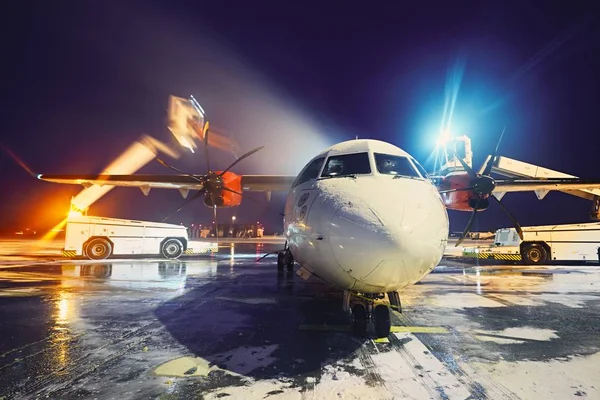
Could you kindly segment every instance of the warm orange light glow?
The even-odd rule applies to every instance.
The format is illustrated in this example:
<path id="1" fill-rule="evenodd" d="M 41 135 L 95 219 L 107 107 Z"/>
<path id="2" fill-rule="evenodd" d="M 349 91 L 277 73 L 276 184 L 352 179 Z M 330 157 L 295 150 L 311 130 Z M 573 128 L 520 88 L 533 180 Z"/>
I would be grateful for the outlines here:
<path id="1" fill-rule="evenodd" d="M 83 213 L 80 211 L 76 210 L 72 210 L 68 212 L 68 217 L 78 217 L 83 216 Z"/>
<path id="2" fill-rule="evenodd" d="M 65 227 L 67 222 L 67 218 L 65 218 L 43 236 L 40 240 L 41 241 L 49 241 L 53 240 L 56 236 L 58 232 L 59 232 Z"/>

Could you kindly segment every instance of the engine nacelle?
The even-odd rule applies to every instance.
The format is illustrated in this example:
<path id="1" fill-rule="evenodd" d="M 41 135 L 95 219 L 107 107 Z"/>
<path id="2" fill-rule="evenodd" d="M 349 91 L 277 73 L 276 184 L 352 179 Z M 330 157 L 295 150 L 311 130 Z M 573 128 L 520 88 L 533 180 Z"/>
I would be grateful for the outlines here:
<path id="1" fill-rule="evenodd" d="M 465 191 L 467 190 L 443 193 L 441 195 L 445 205 L 448 209 L 458 211 L 473 211 L 476 204 L 477 198 L 472 191 Z M 467 173 L 463 172 L 447 174 L 442 180 L 439 186 L 439 190 L 445 190 L 463 188 L 469 187 L 471 180 Z M 489 205 L 489 201 L 487 198 L 483 198 L 479 203 L 478 211 L 487 209 Z"/>
<path id="2" fill-rule="evenodd" d="M 227 190 L 221 189 L 214 193 L 214 203 L 209 194 L 205 195 L 204 200 L 205 205 L 212 208 L 215 205 L 220 208 L 232 207 L 239 206 L 242 201 L 242 196 Z M 226 172 L 222 177 L 223 186 L 239 193 L 242 193 L 242 189 L 241 176 L 231 172 Z M 216 174 L 220 174 L 222 171 L 216 171 Z"/>

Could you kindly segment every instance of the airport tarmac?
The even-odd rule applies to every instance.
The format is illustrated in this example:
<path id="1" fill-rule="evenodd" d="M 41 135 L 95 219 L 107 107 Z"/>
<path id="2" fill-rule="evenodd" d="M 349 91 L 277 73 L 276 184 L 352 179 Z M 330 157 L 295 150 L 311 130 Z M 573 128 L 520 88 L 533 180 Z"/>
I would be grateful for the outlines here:
<path id="1" fill-rule="evenodd" d="M 594 266 L 544 267 L 469 265 L 446 260 L 420 283 L 402 291 L 403 313 L 393 315 L 393 333 L 385 340 L 358 339 L 349 332 L 348 318 L 341 313 L 341 292 L 315 279 L 305 281 L 293 273 L 277 273 L 273 257 L 256 262 L 257 255 L 277 249 L 278 245 L 237 244 L 233 250 L 221 249 L 219 256 L 196 257 L 172 262 L 157 260 L 111 260 L 98 263 L 61 261 L 33 256 L 0 261 L 0 398 L 117 399 L 159 398 L 248 399 L 495 399 L 600 398 L 600 268 Z"/>
<path id="2" fill-rule="evenodd" d="M 64 239 L 42 240 L 36 237 L 24 238 L 7 237 L 5 238 L 0 238 L 0 257 L 4 259 L 10 258 L 49 257 L 62 258 L 62 250 L 64 246 Z M 285 242 L 285 237 L 281 236 L 265 236 L 260 238 L 219 238 L 219 245 L 228 247 L 232 244 L 264 245 L 279 245 L 282 249 Z M 462 254 L 463 247 L 482 245 L 489 245 L 493 241 L 481 241 L 465 240 L 462 246 L 455 247 L 456 239 L 451 237 L 445 255 L 450 256 L 458 256 Z M 203 239 L 190 239 L 193 241 L 210 241 L 214 242 L 215 238 Z M 274 246 L 275 250 L 280 247 Z"/>

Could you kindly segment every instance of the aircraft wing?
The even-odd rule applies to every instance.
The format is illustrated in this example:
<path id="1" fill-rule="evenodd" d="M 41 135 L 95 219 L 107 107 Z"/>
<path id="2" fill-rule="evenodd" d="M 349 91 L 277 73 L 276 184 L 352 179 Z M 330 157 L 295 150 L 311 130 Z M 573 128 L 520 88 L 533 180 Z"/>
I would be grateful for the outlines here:
<path id="1" fill-rule="evenodd" d="M 496 187 L 493 191 L 503 193 L 510 192 L 533 191 L 550 191 L 555 190 L 559 191 L 582 190 L 600 189 L 600 180 L 585 180 L 577 178 L 548 178 L 544 179 L 518 179 L 496 180 Z"/>
<path id="2" fill-rule="evenodd" d="M 286 191 L 290 189 L 297 176 L 273 175 L 242 175 L 242 187 L 244 191 Z"/>
<path id="3" fill-rule="evenodd" d="M 36 177 L 41 180 L 57 183 L 66 184 L 75 184 L 89 187 L 93 185 L 105 186 L 137 187 L 146 189 L 151 188 L 200 190 L 204 187 L 201 181 L 202 175 L 182 175 L 171 174 L 167 175 L 149 174 L 115 175 L 111 174 L 89 175 L 58 175 L 40 174 Z M 273 175 L 241 175 L 242 179 L 242 186 L 244 191 L 279 191 L 288 190 L 291 186 L 296 177 L 295 176 Z"/>

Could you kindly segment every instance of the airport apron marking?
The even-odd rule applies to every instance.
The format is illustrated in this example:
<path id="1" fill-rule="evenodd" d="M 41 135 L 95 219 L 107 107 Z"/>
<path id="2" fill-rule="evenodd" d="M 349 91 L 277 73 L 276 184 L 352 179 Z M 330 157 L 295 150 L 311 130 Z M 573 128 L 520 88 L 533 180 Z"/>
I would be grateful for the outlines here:
<path id="1" fill-rule="evenodd" d="M 521 261 L 522 259 L 521 254 L 498 253 L 466 253 L 462 253 L 464 257 L 483 259 L 485 259 L 507 260 L 512 261 Z"/>
<path id="2" fill-rule="evenodd" d="M 418 326 L 391 326 L 390 333 L 417 333 L 440 334 L 449 334 L 448 330 L 442 327 Z M 345 332 L 353 330 L 350 325 L 299 325 L 298 330 L 315 331 L 328 331 Z"/>

